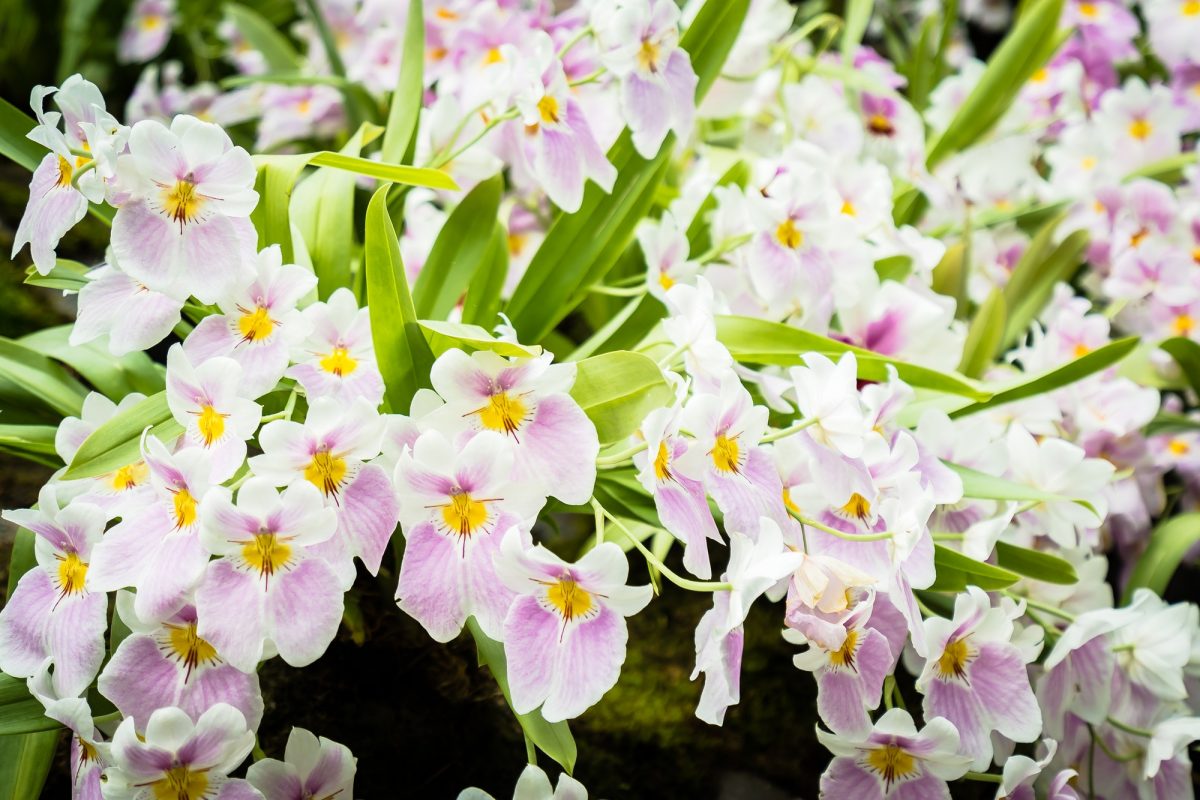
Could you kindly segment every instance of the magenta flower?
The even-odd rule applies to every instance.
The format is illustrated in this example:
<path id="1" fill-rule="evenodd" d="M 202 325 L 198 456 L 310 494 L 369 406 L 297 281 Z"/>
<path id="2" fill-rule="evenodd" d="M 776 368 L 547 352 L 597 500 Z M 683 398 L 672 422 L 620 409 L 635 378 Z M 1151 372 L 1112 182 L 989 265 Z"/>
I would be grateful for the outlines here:
<path id="1" fill-rule="evenodd" d="M 112 226 L 112 249 L 122 270 L 136 280 L 160 292 L 185 278 L 193 295 L 210 304 L 251 277 L 257 235 L 248 218 L 259 197 L 254 190 L 255 169 L 246 150 L 235 146 L 219 126 L 181 115 L 168 127 L 149 119 L 135 124 L 129 137 L 129 153 L 118 160 L 122 190 L 130 196 L 118 211 Z"/>
<path id="2" fill-rule="evenodd" d="M 400 608 L 418 620 L 435 640 L 446 643 L 456 637 L 469 616 L 474 616 L 487 636 L 501 641 L 505 616 L 515 595 L 496 574 L 495 563 L 500 556 L 500 539 L 512 526 L 527 527 L 535 519 L 546 498 L 521 481 L 512 480 L 513 448 L 501 435 L 490 432 L 477 433 L 458 450 L 441 433 L 432 430 L 420 435 L 410 451 L 402 452 L 397 465 L 395 483 L 401 506 L 400 520 L 407 540 L 395 598 Z"/>
<path id="3" fill-rule="evenodd" d="M 304 325 L 310 331 L 308 338 L 294 349 L 293 359 L 297 363 L 285 373 L 299 382 L 309 398 L 329 397 L 346 403 L 360 396 L 377 406 L 383 399 L 384 386 L 374 352 L 368 309 L 358 307 L 353 292 L 343 287 L 335 291 L 325 303 L 314 303 L 303 310 Z"/>
<path id="4" fill-rule="evenodd" d="M 968 770 L 970 759 L 956 754 L 959 737 L 953 725 L 942 717 L 931 718 L 920 732 L 908 712 L 895 707 L 882 715 L 868 734 L 857 736 L 844 736 L 828 733 L 818 728 L 817 737 L 835 756 L 820 779 L 821 796 L 862 800 L 951 800 L 946 781 L 960 778 Z"/>
<path id="5" fill-rule="evenodd" d="M 287 420 L 277 420 L 263 427 L 258 440 L 265 453 L 249 460 L 252 472 L 282 487 L 306 480 L 321 491 L 326 506 L 337 509 L 338 528 L 333 538 L 322 544 L 317 552 L 334 566 L 344 589 L 348 589 L 354 580 L 353 557 L 358 556 L 370 572 L 376 574 L 398 519 L 397 503 L 389 477 L 380 466 L 363 463 L 379 454 L 384 429 L 383 419 L 369 402 L 361 397 L 348 405 L 327 398 L 313 401 L 303 424 Z"/>
<path id="6" fill-rule="evenodd" d="M 679 7 L 670 0 L 628 0 L 618 3 L 600 3 L 593 6 L 592 21 L 601 50 L 601 62 L 620 82 L 620 99 L 622 115 L 629 127 L 635 148 L 645 159 L 654 157 L 670 129 L 682 138 L 689 134 L 695 109 L 696 76 L 687 53 L 678 46 Z"/>
<path id="7" fill-rule="evenodd" d="M 535 358 L 505 358 L 485 349 L 469 354 L 454 348 L 440 355 L 429 374 L 434 390 L 447 402 L 438 420 L 445 425 L 500 433 L 513 441 L 515 454 L 515 478 L 569 504 L 587 503 L 595 481 L 595 460 L 600 448 L 595 427 L 568 392 L 576 380 L 573 364 L 551 364 L 550 354 Z"/>
<path id="8" fill-rule="evenodd" d="M 255 739 L 240 711 L 224 703 L 216 703 L 195 722 L 183 711 L 176 708 L 164 708 L 153 713 L 144 728 L 144 737 L 139 735 L 133 718 L 124 719 L 114 735 L 111 748 L 112 767 L 104 772 L 106 797 L 136 800 L 262 800 L 263 796 L 246 781 L 227 777 L 252 751 Z"/>
<path id="9" fill-rule="evenodd" d="M 43 487 L 39 495 L 39 509 L 4 511 L 3 518 L 36 534 L 35 553 L 37 564 L 23 575 L 0 615 L 0 669 L 13 677 L 26 678 L 35 675 L 47 658 L 53 661 L 52 687 L 58 697 L 75 697 L 82 693 L 96 675 L 105 654 L 104 633 L 107 627 L 107 596 L 87 589 L 86 581 L 92 548 L 102 535 L 107 519 L 102 509 L 78 500 L 60 509 L 53 484 Z"/>
<path id="10" fill-rule="evenodd" d="M 89 589 L 106 592 L 128 587 L 137 587 L 135 606 L 137 615 L 146 621 L 158 621 L 175 614 L 185 602 L 188 594 L 199 582 L 208 563 L 209 554 L 200 542 L 200 515 L 213 481 L 211 460 L 201 448 L 186 449 L 173 455 L 152 435 L 143 436 L 142 452 L 151 477 L 154 499 L 119 521 L 93 548 L 87 579 Z"/>
<path id="11" fill-rule="evenodd" d="M 527 549 L 520 531 L 510 530 L 502 541 L 501 556 L 496 565 L 497 572 L 516 595 L 504 623 L 504 638 L 513 708 L 518 713 L 528 713 L 540 707 L 543 717 L 551 722 L 574 718 L 596 703 L 616 683 L 626 654 L 627 630 L 625 617 L 638 613 L 650 602 L 651 586 L 626 587 L 628 562 L 617 544 L 603 542 L 573 564 L 568 564 L 540 545 Z"/>
<path id="12" fill-rule="evenodd" d="M 687 440 L 679 434 L 679 408 L 660 408 L 648 414 L 639 430 L 648 448 L 634 457 L 638 480 L 654 499 L 657 513 L 664 527 L 684 544 L 683 564 L 690 572 L 700 578 L 707 579 L 711 576 L 707 539 L 722 543 L 702 483 L 682 473 L 675 464 L 690 449 Z"/>
<path id="13" fill-rule="evenodd" d="M 216 298 L 222 314 L 210 316 L 201 321 L 184 342 L 184 352 L 197 364 L 218 356 L 233 358 L 243 366 L 241 394 L 255 399 L 273 389 L 288 368 L 290 348 L 300 342 L 308 332 L 296 304 L 316 287 L 316 277 L 308 270 L 297 265 L 282 265 L 282 252 L 276 244 L 261 250 L 257 257 L 257 276 L 247 284 L 238 285 Z"/>
<path id="14" fill-rule="evenodd" d="M 166 389 L 168 405 L 175 420 L 185 428 L 185 438 L 189 444 L 208 453 L 212 461 L 213 480 L 218 483 L 231 477 L 244 462 L 247 450 L 246 441 L 257 431 L 263 408 L 244 394 L 242 365 L 230 358 L 214 357 L 194 367 L 183 346 L 176 344 L 168 350 Z"/>
<path id="15" fill-rule="evenodd" d="M 120 644 L 98 678 L 97 688 L 125 717 L 134 719 L 136 728 L 143 732 L 153 712 L 163 708 L 177 707 L 196 720 L 216 702 L 227 703 L 241 712 L 252 730 L 257 728 L 264 711 L 257 672 L 244 672 L 226 662 L 215 646 L 198 634 L 198 617 L 195 607 L 188 602 L 174 615 L 161 622 L 147 622 L 140 618 L 132 606 L 133 597 L 126 591 L 117 593 L 117 612 L 131 632 Z"/>
<path id="16" fill-rule="evenodd" d="M 935 616 L 925 619 L 928 658 L 915 686 L 925 695 L 923 709 L 926 717 L 941 716 L 952 722 L 960 734 L 959 752 L 973 759 L 973 769 L 986 769 L 992 760 L 993 746 L 991 736 L 996 732 L 1016 742 L 1034 742 L 1042 731 L 1042 715 L 1030 685 L 1026 664 L 1036 659 L 1041 649 L 1041 629 L 1036 627 L 1023 632 L 1012 623 L 1025 610 L 1009 602 L 1004 606 L 993 608 L 987 595 L 977 587 L 969 586 L 966 594 L 957 595 L 953 620 Z"/>
<path id="17" fill-rule="evenodd" d="M 319 738 L 303 728 L 293 727 L 287 742 L 283 761 L 267 758 L 255 762 L 247 769 L 247 780 L 269 800 L 308 800 L 330 798 L 353 798 L 353 782 L 357 761 L 347 747 L 323 737 Z"/>
<path id="18" fill-rule="evenodd" d="M 343 593 L 332 567 L 309 549 L 333 536 L 337 523 L 336 512 L 325 506 L 317 488 L 297 482 L 280 495 L 267 479 L 253 478 L 239 490 L 236 507 L 227 493 L 219 492 L 205 507 L 202 519 L 202 537 L 208 549 L 220 557 L 209 565 L 195 595 L 199 621 L 196 633 L 212 643 L 229 663 L 245 672 L 253 671 L 266 652 L 266 642 L 270 641 L 283 660 L 293 666 L 305 666 L 321 656 L 337 632 L 343 612 Z"/>
<path id="19" fill-rule="evenodd" d="M 581 204 L 585 180 L 590 178 L 606 192 L 610 192 L 616 178 L 616 170 L 598 145 L 581 108 L 571 97 L 562 64 L 555 54 L 555 47 L 548 34 L 538 30 L 521 52 L 509 43 L 501 48 L 504 61 L 517 64 L 512 77 L 512 84 L 515 88 L 514 100 L 521 117 L 508 130 L 519 165 L 544 189 L 552 202 L 568 214 L 577 211 Z"/>
<path id="20" fill-rule="evenodd" d="M 831 263 L 824 243 L 832 226 L 831 210 L 838 207 L 837 196 L 826 174 L 804 164 L 795 164 L 777 174 L 762 191 L 749 195 L 749 207 L 757 232 L 751 243 L 750 276 L 753 285 L 760 295 L 767 298 L 796 298 L 804 306 L 829 305 L 832 282 Z"/>

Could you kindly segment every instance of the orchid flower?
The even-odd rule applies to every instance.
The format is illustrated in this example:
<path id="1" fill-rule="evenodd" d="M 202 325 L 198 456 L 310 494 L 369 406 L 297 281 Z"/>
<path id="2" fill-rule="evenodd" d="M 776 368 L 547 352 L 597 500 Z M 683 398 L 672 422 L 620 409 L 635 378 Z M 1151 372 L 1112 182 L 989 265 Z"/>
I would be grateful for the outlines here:
<path id="1" fill-rule="evenodd" d="M 268 758 L 257 761 L 248 768 L 246 779 L 269 800 L 304 800 L 340 797 L 344 796 L 348 800 L 353 797 L 353 783 L 357 761 L 346 746 L 323 737 L 319 738 L 303 728 L 293 727 L 287 741 L 283 761 Z"/>
<path id="2" fill-rule="evenodd" d="M 310 332 L 307 339 L 295 346 L 293 359 L 296 363 L 285 374 L 298 381 L 309 398 L 329 397 L 346 403 L 360 396 L 377 406 L 383 399 L 384 385 L 375 357 L 368 308 L 358 306 L 350 289 L 339 288 L 323 303 L 314 303 L 303 310 L 304 325 Z"/>

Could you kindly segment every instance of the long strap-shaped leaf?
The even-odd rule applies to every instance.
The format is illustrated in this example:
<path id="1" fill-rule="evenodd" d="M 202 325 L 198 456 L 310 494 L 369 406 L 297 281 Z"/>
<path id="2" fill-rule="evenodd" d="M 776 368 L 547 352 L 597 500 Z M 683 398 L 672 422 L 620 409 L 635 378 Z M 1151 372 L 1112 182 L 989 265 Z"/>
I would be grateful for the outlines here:
<path id="1" fill-rule="evenodd" d="M 429 386 L 429 371 L 432 365 L 433 357 L 419 323 L 406 278 L 395 229 L 387 209 L 388 185 L 377 190 L 366 209 L 364 260 L 366 272 L 366 292 L 375 352 L 385 384 L 387 408 L 394 413 L 407 413 L 417 389 Z"/>
<path id="2" fill-rule="evenodd" d="M 610 195 L 591 183 L 586 187 L 581 207 L 576 213 L 560 215 L 551 227 L 510 300 L 506 311 L 523 341 L 540 341 L 573 309 L 587 287 L 604 278 L 632 238 L 634 226 L 651 205 L 655 187 L 666 166 L 674 140 L 670 135 L 653 159 L 644 159 L 635 152 L 628 131 L 624 132 L 607 154 L 619 174 Z M 690 55 L 698 78 L 696 98 L 699 102 L 716 79 L 745 18 L 749 0 L 707 0 L 680 42 Z"/>
<path id="3" fill-rule="evenodd" d="M 444 224 L 413 287 L 413 298 L 418 316 L 423 319 L 444 319 L 464 294 L 482 267 L 486 265 L 502 193 L 502 180 L 498 175 L 479 184 L 459 203 Z"/>

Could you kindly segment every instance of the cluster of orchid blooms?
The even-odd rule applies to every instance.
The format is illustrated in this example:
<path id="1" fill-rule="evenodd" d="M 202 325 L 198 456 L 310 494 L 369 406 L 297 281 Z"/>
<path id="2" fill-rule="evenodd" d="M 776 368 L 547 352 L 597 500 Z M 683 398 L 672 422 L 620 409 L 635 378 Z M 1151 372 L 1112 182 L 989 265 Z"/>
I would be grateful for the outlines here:
<path id="1" fill-rule="evenodd" d="M 503 171 L 512 292 L 554 213 L 579 209 L 586 181 L 611 191 L 617 172 L 604 153 L 624 127 L 647 158 L 674 132 L 680 141 L 735 131 L 750 180 L 717 184 L 729 158 L 704 142 L 688 150 L 677 197 L 635 234 L 647 269 L 635 287 L 661 301 L 665 318 L 644 350 L 658 361 L 675 399 L 647 414 L 630 440 L 606 444 L 572 394 L 576 365 L 530 347 L 523 357 L 487 343 L 442 351 L 408 414 L 380 413 L 385 391 L 367 313 L 350 285 L 318 301 L 314 273 L 257 242 L 255 164 L 221 127 L 255 121 L 259 152 L 345 132 L 344 94 L 328 85 L 181 86 L 178 66 L 148 67 L 121 123 L 81 76 L 33 93 L 34 140 L 46 146 L 16 238 L 42 274 L 54 268 L 56 244 L 97 202 L 116 207 L 108 255 L 80 290 L 71 344 L 100 340 L 116 355 L 152 348 L 173 334 L 164 377 L 173 435 L 143 434 L 139 459 L 97 478 L 51 478 L 34 509 L 3 514 L 37 535 L 36 560 L 0 614 L 0 670 L 27 681 L 49 716 L 71 729 L 75 796 L 91 798 L 350 798 L 355 761 L 346 747 L 295 728 L 283 759 L 259 758 L 238 778 L 264 712 L 256 668 L 266 658 L 306 666 L 335 638 L 358 567 L 376 575 L 393 536 L 404 539 L 395 601 L 440 643 L 457 638 L 469 620 L 504 648 L 512 709 L 554 722 L 579 717 L 617 684 L 627 648 L 627 619 L 651 603 L 651 585 L 628 585 L 632 547 L 673 584 L 714 598 L 695 628 L 697 717 L 718 726 L 739 698 L 744 623 L 754 604 L 783 601 L 783 635 L 817 685 L 818 736 L 833 756 L 820 782 L 828 798 L 940 798 L 963 776 L 998 782 L 997 798 L 1191 798 L 1189 744 L 1199 737 L 1200 623 L 1195 605 L 1169 605 L 1144 588 L 1116 607 L 1106 551 L 1133 565 L 1167 504 L 1164 477 L 1179 482 L 1178 508 L 1200 505 L 1200 432 L 1146 433 L 1176 369 L 1157 341 L 1200 333 L 1200 169 L 1175 186 L 1137 174 L 1183 152 L 1184 136 L 1200 130 L 1200 2 L 1146 0 L 1138 16 L 1117 0 L 1068 0 L 1060 26 L 1074 31 L 985 140 L 927 169 L 926 136 L 944 129 L 984 71 L 961 39 L 952 51 L 960 66 L 934 89 L 922 114 L 904 99 L 905 78 L 871 48 L 859 46 L 850 65 L 811 50 L 785 0 L 754 0 L 719 79 L 697 108 L 696 75 L 678 37 L 699 4 L 654 0 L 585 3 L 556 12 L 545 2 L 451 0 L 426 6 L 425 98 L 415 161 L 442 166 L 464 190 Z M 876 381 L 859 380 L 863 352 L 936 370 L 956 368 L 968 330 L 932 277 L 951 245 L 966 251 L 965 296 L 983 304 L 1033 244 L 1013 210 L 1061 210 L 1057 239 L 1085 231 L 1087 271 L 1076 288 L 1061 282 L 1028 333 L 983 378 L 998 384 L 1057 367 L 1131 332 L 1147 342 L 1142 375 L 1109 368 L 1057 390 L 965 415 L 905 383 L 890 365 Z M 395 86 L 406 15 L 401 3 L 331 0 L 317 4 L 353 80 L 377 95 Z M 935 582 L 934 542 L 985 562 L 999 543 L 1041 550 L 1071 562 L 1080 578 L 1073 586 L 1027 580 L 992 594 L 972 586 L 935 609 L 916 594 Z M 729 314 L 784 324 L 861 348 L 833 358 L 811 352 L 791 368 L 739 361 L 723 341 L 717 318 Z M 599 474 L 648 494 L 690 577 L 674 574 L 643 543 L 647 526 L 592 496 Z M 400 246 L 410 278 L 417 276 L 459 191 L 409 191 Z M 173 0 L 138 0 L 120 42 L 123 61 L 151 60 L 172 34 Z M 92 396 L 59 427 L 55 449 L 67 465 L 93 430 L 145 398 Z M 574 562 L 538 543 L 549 502 L 595 518 L 596 538 Z M 962 467 L 1045 493 L 1038 501 L 967 496 Z M 586 798 L 579 782 L 526 768 L 518 797 Z M 1135 40 L 1147 39 L 1170 81 L 1119 80 L 1121 63 L 1140 56 Z M 249 76 L 267 71 L 265 60 L 231 25 L 222 25 L 230 62 Z M 930 208 L 915 226 L 894 223 L 894 189 L 918 186 Z M 331 74 L 312 20 L 296 26 L 312 76 Z M 93 685 L 121 714 L 95 725 L 85 693 Z M 916 677 L 920 725 L 895 686 L 898 668 Z M 129 633 L 109 655 L 110 602 Z M 688 230 L 706 224 L 712 249 L 690 253 Z M 966 5 L 963 13 L 996 25 L 995 8 Z M 499 318 L 495 345 L 516 345 L 516 332 Z M 263 414 L 269 393 L 288 397 L 282 412 Z M 194 327 L 180 315 L 185 305 L 206 314 Z M 900 274 L 876 269 L 899 258 Z"/>

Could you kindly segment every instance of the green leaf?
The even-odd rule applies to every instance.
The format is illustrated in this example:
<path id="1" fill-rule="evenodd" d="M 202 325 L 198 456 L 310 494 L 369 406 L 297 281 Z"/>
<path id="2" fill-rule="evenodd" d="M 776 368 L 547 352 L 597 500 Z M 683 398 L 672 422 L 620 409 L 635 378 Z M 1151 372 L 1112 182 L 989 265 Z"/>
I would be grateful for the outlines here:
<path id="1" fill-rule="evenodd" d="M 1074 567 L 1070 562 L 1051 554 L 998 541 L 995 546 L 995 555 L 999 566 L 1031 579 L 1062 585 L 1070 585 L 1078 582 L 1078 576 Z"/>
<path id="2" fill-rule="evenodd" d="M 53 426 L 41 425 L 28 425 L 0 424 L 0 448 L 28 453 L 39 454 L 57 458 L 54 442 L 57 428 Z"/>
<path id="3" fill-rule="evenodd" d="M 63 416 L 76 416 L 81 412 L 83 399 L 87 396 L 87 389 L 56 363 L 38 352 L 9 339 L 0 337 L 0 375 L 12 381 L 35 396 L 44 404 Z"/>
<path id="4" fill-rule="evenodd" d="M 626 351 L 614 351 L 576 362 L 576 379 L 570 393 L 595 425 L 602 444 L 621 441 L 634 433 L 650 411 L 670 404 L 674 398 L 674 393 L 657 364 L 647 356 Z"/>
<path id="5" fill-rule="evenodd" d="M 184 428 L 172 417 L 164 390 L 118 413 L 91 433 L 79 448 L 63 476 L 64 479 L 88 478 L 107 474 L 141 460 L 140 443 L 143 431 L 149 426 L 151 434 L 168 444 L 184 433 Z"/>
<path id="6" fill-rule="evenodd" d="M 1089 239 L 1086 231 L 1075 231 L 1055 247 L 1051 240 L 1062 217 L 1056 217 L 1043 226 L 1019 260 L 1003 293 L 1008 313 L 1002 344 L 1007 346 L 1017 342 L 1028 330 L 1030 325 L 1050 300 L 1055 284 L 1069 280 L 1083 262 L 1083 254 Z"/>
<path id="7" fill-rule="evenodd" d="M 1014 27 L 993 53 L 984 72 L 945 130 L 928 152 L 927 165 L 931 168 L 949 155 L 962 151 L 977 141 L 998 122 L 1029 78 L 1050 59 L 1061 40 L 1057 33 L 1057 24 L 1062 12 L 1063 0 L 1035 0 L 1027 11 L 1020 16 Z"/>
<path id="8" fill-rule="evenodd" d="M 989 474 L 944 460 L 943 464 L 957 473 L 962 481 L 964 498 L 1025 502 L 1044 502 L 1071 501 L 1095 513 L 1095 508 L 1087 501 L 1050 492 L 1031 486 Z"/>
<path id="9" fill-rule="evenodd" d="M 260 198 L 250 217 L 259 233 L 260 248 L 276 243 L 282 248 L 284 263 L 293 263 L 295 258 L 289 212 L 291 195 L 298 177 L 306 166 L 327 167 L 390 182 L 441 189 L 458 189 L 448 174 L 439 170 L 399 165 L 383 164 L 364 158 L 325 151 L 294 155 L 259 155 L 253 157 L 257 170 L 255 188 Z"/>
<path id="10" fill-rule="evenodd" d="M 488 249 L 484 257 L 484 262 L 477 273 L 475 279 L 468 288 L 463 306 L 462 317 L 464 322 L 487 326 L 493 325 L 497 321 L 501 302 L 501 296 L 505 283 L 509 266 L 509 249 L 506 231 L 498 219 L 494 221 Z"/>
<path id="11" fill-rule="evenodd" d="M 1200 540 L 1200 513 L 1192 512 L 1173 517 L 1159 523 L 1152 532 L 1147 546 L 1135 565 L 1123 595 L 1123 603 L 1129 603 L 1136 588 L 1148 588 L 1161 596 L 1186 553 Z"/>
<path id="12" fill-rule="evenodd" d="M 410 1 L 407 12 L 405 34 L 400 55 L 400 71 L 397 85 L 391 97 L 386 130 L 382 145 L 382 162 L 394 164 L 401 163 L 416 132 L 423 101 L 423 67 L 425 55 L 423 3 Z"/>
<path id="13" fill-rule="evenodd" d="M 1047 393 L 1071 384 L 1107 368 L 1120 361 L 1137 347 L 1140 341 L 1138 337 L 1133 336 L 1111 342 L 1072 361 L 1031 378 L 1025 379 L 1015 385 L 995 392 L 990 399 L 960 408 L 950 413 L 951 418 L 966 416 L 993 407 Z"/>
<path id="14" fill-rule="evenodd" d="M 27 134 L 37 125 L 36 121 L 5 99 L 0 98 L 0 153 L 31 172 L 35 170 L 47 151 L 45 147 L 27 138 Z"/>
<path id="15" fill-rule="evenodd" d="M 87 275 L 89 268 L 78 262 L 62 259 L 58 259 L 55 265 L 47 275 L 40 275 L 32 266 L 28 269 L 24 284 L 67 291 L 78 292 L 88 281 Z"/>
<path id="16" fill-rule="evenodd" d="M 54 759 L 60 734 L 57 730 L 34 733 L 0 737 L 0 800 L 28 800 L 41 796 L 43 787 Z"/>
<path id="17" fill-rule="evenodd" d="M 67 0 L 62 21 L 61 47 L 57 70 L 57 81 L 61 83 L 74 73 L 85 48 L 94 34 L 93 18 L 101 0 Z"/>
<path id="18" fill-rule="evenodd" d="M 900 378 L 911 385 L 975 399 L 987 399 L 991 394 L 965 377 L 890 359 L 869 351 L 785 324 L 738 316 L 717 316 L 717 337 L 725 345 L 736 360 L 748 363 L 790 366 L 803 364 L 803 356 L 809 352 L 821 353 L 835 360 L 845 352 L 855 352 L 860 378 L 881 381 L 888 379 L 887 366 L 895 367 Z"/>
<path id="19" fill-rule="evenodd" d="M 482 268 L 488 265 L 503 186 L 502 176 L 498 175 L 478 184 L 457 206 L 447 219 L 438 235 L 413 287 L 413 299 L 418 318 L 445 319 L 465 293 Z"/>
<path id="20" fill-rule="evenodd" d="M 0 737 L 42 731 L 55 730 L 61 727 L 59 723 L 47 717 L 44 708 L 40 702 L 30 694 L 25 681 L 0 672 Z"/>
<path id="21" fill-rule="evenodd" d="M 420 327 L 408 286 L 395 229 L 387 209 L 387 194 L 390 187 L 386 185 L 376 191 L 367 208 L 365 228 L 364 263 L 366 274 L 366 292 L 375 351 L 385 384 L 387 407 L 393 413 L 408 413 L 413 396 L 419 388 L 428 387 L 433 357 Z"/>
<path id="22" fill-rule="evenodd" d="M 1139 168 L 1128 174 L 1124 180 L 1128 181 L 1138 178 L 1148 178 L 1173 185 L 1181 182 L 1184 169 L 1192 164 L 1196 163 L 1198 155 L 1196 151 L 1192 151 L 1165 158 Z"/>
<path id="23" fill-rule="evenodd" d="M 563 767 L 569 775 L 573 772 L 577 757 L 577 748 L 567 722 L 548 723 L 542 716 L 539 709 L 526 714 L 516 714 L 517 719 L 526 736 L 543 752 Z M 472 616 L 465 625 L 477 644 L 479 665 L 488 667 L 510 707 L 512 703 L 507 674 L 507 663 L 503 645 L 485 635 Z"/>
<path id="24" fill-rule="evenodd" d="M 632 238 L 635 226 L 652 206 L 657 186 L 667 166 L 675 138 L 670 134 L 654 158 L 647 160 L 636 153 L 627 129 L 608 152 L 608 159 L 618 171 L 612 193 L 606 194 L 591 182 L 587 185 L 579 211 L 561 215 L 554 221 L 507 306 L 508 315 L 523 341 L 540 341 L 586 296 L 587 288 L 605 278 Z M 747 10 L 748 0 L 707 0 L 679 43 L 690 55 L 698 77 L 697 102 L 702 98 L 717 77 L 739 31 Z"/>
<path id="25" fill-rule="evenodd" d="M 1179 414 L 1164 412 L 1159 412 L 1152 421 L 1145 426 L 1145 435 L 1150 436 L 1183 432 L 1200 431 L 1200 419 L 1195 419 Z"/>
<path id="26" fill-rule="evenodd" d="M 489 334 L 487 330 L 477 325 L 434 320 L 421 320 L 419 324 L 425 335 L 433 354 L 437 356 L 452 348 L 458 348 L 470 352 L 480 350 L 489 350 L 505 357 L 535 357 L 541 355 L 543 349 L 536 345 L 529 346 L 497 339 Z"/>
<path id="27" fill-rule="evenodd" d="M 106 346 L 94 341 L 81 345 L 71 345 L 68 340 L 73 326 L 65 325 L 41 330 L 18 339 L 20 344 L 70 366 L 100 392 L 116 402 L 133 391 L 149 395 L 162 390 L 165 384 L 165 370 L 150 359 L 144 352 L 136 351 L 119 357 L 111 354 Z"/>
<path id="28" fill-rule="evenodd" d="M 1165 340 L 1159 344 L 1159 348 L 1168 353 L 1177 363 L 1188 382 L 1195 391 L 1200 392 L 1200 344 L 1185 337 L 1174 337 Z"/>
<path id="29" fill-rule="evenodd" d="M 969 327 L 959 371 L 968 377 L 979 378 L 993 362 L 993 358 L 1001 343 L 1004 333 L 1006 308 L 1003 294 L 999 288 L 994 288 L 985 301 L 978 309 Z"/>
<path id="30" fill-rule="evenodd" d="M 224 11 L 227 17 L 251 46 L 263 55 L 269 72 L 287 73 L 296 72 L 301 68 L 302 61 L 289 41 L 276 27 L 250 8 L 241 4 L 229 3 L 224 6 Z"/>
<path id="31" fill-rule="evenodd" d="M 11 599 L 20 579 L 28 571 L 36 566 L 36 558 L 35 551 L 36 535 L 24 528 L 18 528 L 15 535 L 9 561 L 9 567 L 5 597 L 6 602 Z"/>
<path id="32" fill-rule="evenodd" d="M 847 65 L 851 65 L 855 54 L 868 25 L 873 10 L 874 0 L 847 0 L 845 8 L 845 18 L 840 43 L 840 49 L 843 61 Z"/>
<path id="33" fill-rule="evenodd" d="M 1007 569 L 975 560 L 955 550 L 936 544 L 934 548 L 935 581 L 928 589 L 929 591 L 958 592 L 964 591 L 970 584 L 986 591 L 993 591 L 1005 588 L 1015 583 L 1020 579 L 1020 575 Z"/>
<path id="34" fill-rule="evenodd" d="M 324 301 L 338 288 L 351 286 L 351 263 L 354 252 L 354 222 L 356 178 L 346 171 L 322 167 L 300 182 L 293 193 L 289 210 L 292 221 L 304 240 L 317 277 L 319 297 Z M 381 131 L 377 126 L 363 124 L 342 149 L 343 155 L 358 156 L 364 146 L 376 138 Z"/>

